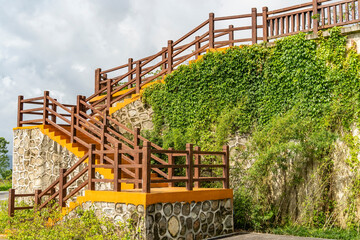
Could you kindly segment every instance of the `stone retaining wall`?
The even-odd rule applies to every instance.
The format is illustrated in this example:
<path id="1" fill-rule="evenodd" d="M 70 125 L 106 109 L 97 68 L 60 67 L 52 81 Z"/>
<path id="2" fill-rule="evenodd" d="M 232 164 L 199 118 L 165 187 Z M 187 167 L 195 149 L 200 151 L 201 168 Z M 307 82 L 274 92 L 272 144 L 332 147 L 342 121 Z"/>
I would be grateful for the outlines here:
<path id="1" fill-rule="evenodd" d="M 211 237 L 227 234 L 233 232 L 233 206 L 232 199 L 224 199 L 222 200 L 212 200 L 200 202 L 193 202 L 189 203 L 185 202 L 167 203 L 159 203 L 148 206 L 146 210 L 146 233 L 147 239 L 196 239 L 205 239 Z"/>
<path id="2" fill-rule="evenodd" d="M 222 200 L 211 200 L 200 202 L 192 202 L 158 203 L 147 206 L 145 211 L 143 205 L 137 205 L 121 203 L 99 202 L 86 202 L 81 205 L 82 209 L 87 210 L 93 210 L 98 217 L 105 217 L 116 222 L 126 222 L 132 218 L 132 227 L 139 230 L 141 234 L 133 239 L 142 239 L 153 240 L 157 239 L 161 240 L 172 239 L 186 240 L 197 239 L 204 239 L 212 237 L 219 236 L 233 232 L 233 204 L 232 199 L 224 199 Z M 69 217 L 76 217 L 76 212 L 75 210 L 70 213 Z"/>
<path id="3" fill-rule="evenodd" d="M 16 192 L 17 193 L 33 193 L 37 189 L 43 190 L 59 177 L 59 168 L 69 168 L 75 164 L 79 159 L 75 155 L 65 148 L 42 133 L 40 129 L 36 128 L 30 129 L 14 129 L 13 166 L 12 185 Z M 68 193 L 74 189 L 84 181 L 88 177 L 86 172 L 82 177 L 70 186 L 67 190 Z M 112 190 L 111 183 L 96 183 L 96 189 L 103 190 Z M 85 164 L 81 164 L 73 173 L 69 175 L 68 180 L 69 180 L 85 167 Z M 71 199 L 74 200 L 76 196 L 83 195 L 87 187 L 86 187 Z M 96 178 L 103 178 L 103 176 L 96 172 Z"/>
<path id="4" fill-rule="evenodd" d="M 153 125 L 152 120 L 153 111 L 151 107 L 147 107 L 143 104 L 141 100 L 137 100 L 133 102 L 120 109 L 114 113 L 113 112 L 112 117 L 121 123 L 132 129 L 136 128 L 140 128 L 142 130 L 149 130 L 153 129 Z M 121 129 L 118 130 L 121 132 Z"/>
<path id="5" fill-rule="evenodd" d="M 13 186 L 17 193 L 32 193 L 37 189 L 44 189 L 58 177 L 60 168 L 68 168 L 78 160 L 76 156 L 42 133 L 40 129 L 36 128 L 31 129 L 20 129 L 14 130 L 13 166 Z"/>

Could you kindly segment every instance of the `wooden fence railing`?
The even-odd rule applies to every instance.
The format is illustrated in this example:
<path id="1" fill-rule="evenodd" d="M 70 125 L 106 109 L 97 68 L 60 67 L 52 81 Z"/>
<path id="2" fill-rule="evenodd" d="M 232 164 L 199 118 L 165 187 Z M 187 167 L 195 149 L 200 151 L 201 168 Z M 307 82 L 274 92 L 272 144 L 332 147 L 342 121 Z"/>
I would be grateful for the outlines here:
<path id="1" fill-rule="evenodd" d="M 98 145 L 98 149 L 103 150 L 108 150 L 113 148 L 112 146 L 119 143 L 125 143 L 124 149 L 129 151 L 136 148 L 136 146 L 140 146 L 141 141 L 149 141 L 140 135 L 140 129 L 136 129 L 132 130 L 110 117 L 107 111 L 102 112 L 93 107 L 85 101 L 85 96 L 77 96 L 77 105 L 62 104 L 49 96 L 49 92 L 45 90 L 44 96 L 30 99 L 23 99 L 23 96 L 19 96 L 18 127 L 25 125 L 32 125 L 47 124 L 54 127 L 70 138 L 72 143 L 78 142 L 89 150 L 90 146 L 89 143 L 80 138 L 77 133 L 85 135 Z M 152 153 L 151 159 L 160 164 L 167 163 Z M 99 162 L 104 163 L 112 164 L 112 160 L 107 157 L 102 156 Z M 167 178 L 167 173 L 154 167 L 153 170 L 161 176 Z M 124 161 L 131 162 L 135 156 L 130 154 L 130 156 L 124 156 Z M 162 148 L 151 142 L 152 147 L 161 151 Z M 119 132 L 119 129 L 126 132 L 129 136 L 128 138 Z M 41 116 L 41 118 L 31 118 L 35 115 Z M 34 104 L 41 107 L 33 108 L 32 105 Z M 134 178 L 133 173 L 126 172 Z M 101 117 L 100 121 L 96 116 Z M 28 120 L 23 120 L 25 116 Z"/>
<path id="2" fill-rule="evenodd" d="M 59 206 L 65 207 L 68 200 L 84 189 L 95 190 L 95 182 L 108 182 L 113 183 L 113 191 L 121 191 L 121 183 L 131 183 L 144 192 L 151 192 L 151 183 L 166 183 L 173 187 L 175 182 L 185 182 L 188 190 L 192 190 L 194 186 L 200 188 L 200 182 L 207 181 L 222 181 L 224 188 L 229 188 L 229 149 L 225 145 L 222 152 L 205 152 L 188 144 L 186 150 L 182 151 L 176 150 L 165 150 L 141 136 L 139 129 L 131 130 L 108 116 L 108 111 L 101 112 L 87 103 L 84 96 L 77 96 L 77 105 L 62 104 L 49 96 L 49 92 L 45 91 L 44 96 L 25 100 L 21 95 L 19 99 L 18 127 L 31 124 L 40 125 L 38 124 L 50 125 L 69 137 L 72 143 L 78 142 L 89 151 L 69 169 L 60 169 L 59 177 L 44 190 L 38 190 L 30 194 L 15 194 L 15 190 L 11 189 L 9 193 L 9 215 L 13 216 L 15 210 L 21 210 L 34 208 L 39 211 L 54 201 L 58 202 Z M 114 179 L 97 179 L 95 173 L 96 168 L 112 169 L 114 173 Z M 16 197 L 34 197 L 34 206 L 24 207 L 15 207 L 15 201 Z M 222 168 L 221 176 L 202 176 L 202 170 L 212 168 Z M 209 163 L 203 164 L 200 157 L 204 155 L 208 155 L 213 158 Z M 88 111 L 99 114 L 104 114 L 101 121 L 92 116 Z M 186 158 L 186 163 L 179 164 L 174 159 L 182 156 Z M 151 172 L 158 173 L 161 178 L 151 180 Z M 118 127 L 130 135 L 130 139 L 119 133 Z M 92 141 L 90 143 L 79 136 L 80 133 Z M 41 107 L 31 108 L 27 107 L 34 104 Z M 42 116 L 41 118 L 31 119 L 34 115 Z M 183 169 L 186 171 L 178 171 L 177 175 L 175 169 Z M 26 121 L 22 118 L 31 118 Z M 59 113 L 61 109 L 64 113 Z"/>
<path id="3" fill-rule="evenodd" d="M 9 200 L 9 215 L 13 216 L 15 210 L 29 209 L 33 207 L 15 207 L 15 197 L 34 197 L 36 209 L 41 209 L 48 205 L 52 200 L 57 200 L 60 206 L 65 206 L 65 202 L 84 188 L 95 190 L 95 182 L 112 182 L 114 191 L 121 191 L 121 182 L 131 183 L 145 192 L 150 192 L 151 183 L 167 183 L 173 187 L 175 182 L 185 183 L 188 190 L 200 186 L 200 182 L 207 181 L 222 181 L 224 189 L 229 187 L 229 149 L 225 146 L 222 152 L 204 152 L 188 143 L 185 151 L 173 150 L 165 150 L 153 143 L 149 142 L 139 134 L 139 129 L 131 130 L 110 117 L 108 111 L 113 104 L 139 92 L 144 85 L 156 79 L 161 79 L 185 62 L 195 59 L 210 49 L 234 46 L 237 43 L 254 44 L 260 41 L 266 42 L 281 37 L 303 32 L 313 32 L 335 26 L 351 25 L 360 21 L 360 9 L 359 0 L 345 0 L 341 1 L 327 0 L 314 0 L 310 2 L 270 11 L 265 6 L 260 13 L 254 7 L 249 14 L 221 17 L 216 17 L 213 13 L 209 13 L 209 18 L 191 31 L 175 41 L 169 40 L 167 46 L 155 54 L 135 61 L 130 58 L 126 64 L 106 70 L 96 69 L 95 74 L 95 93 L 89 97 L 78 96 L 76 105 L 62 104 L 49 96 L 49 92 L 45 91 L 44 96 L 28 99 L 19 96 L 18 103 L 18 115 L 17 126 L 32 125 L 50 125 L 68 136 L 73 143 L 77 142 L 86 148 L 89 152 L 69 169 L 60 169 L 59 178 L 44 190 L 37 190 L 32 194 L 16 194 L 14 189 L 10 189 Z M 114 172 L 114 179 L 95 179 L 95 168 L 112 168 Z M 202 177 L 203 169 L 219 168 L 223 170 L 221 176 L 208 175 Z M 209 155 L 214 158 L 221 157 L 222 161 L 201 162 L 202 155 Z M 151 172 L 157 172 L 162 179 L 151 179 Z M 185 158 L 185 162 L 181 164 L 174 160 L 176 157 Z M 81 138 L 78 134 L 82 134 L 91 139 L 91 143 Z M 129 139 L 119 132 L 119 128 L 129 134 Z M 113 95 L 125 89 L 124 94 Z M 225 26 L 230 20 L 232 24 Z M 99 159 L 99 164 L 94 160 Z M 88 167 L 80 169 L 84 165 Z M 70 187 L 76 183 L 76 187 Z M 79 184 L 80 179 L 84 180 Z"/>
<path id="4" fill-rule="evenodd" d="M 141 87 L 155 79 L 160 79 L 171 72 L 184 62 L 197 58 L 209 49 L 234 46 L 237 43 L 245 43 L 254 44 L 260 41 L 266 42 L 278 38 L 302 32 L 313 32 L 335 26 L 342 26 L 356 23 L 360 21 L 359 13 L 360 7 L 358 0 L 345 0 L 341 1 L 327 0 L 313 0 L 313 1 L 284 8 L 271 11 L 266 7 L 262 7 L 262 12 L 258 12 L 256 8 L 252 8 L 251 13 L 246 14 L 222 17 L 217 17 L 211 12 L 208 19 L 176 41 L 169 40 L 168 45 L 162 48 L 162 50 L 155 54 L 138 60 L 129 59 L 128 62 L 120 66 L 105 70 L 99 68 L 95 70 L 95 93 L 85 100 L 90 101 L 92 105 L 101 111 L 105 109 L 109 109 L 114 103 L 122 100 L 127 97 L 140 92 Z M 124 94 L 114 97 L 115 93 L 127 89 L 129 90 Z M 231 25 L 223 26 L 230 21 Z M 100 95 L 102 98 L 98 99 Z"/>

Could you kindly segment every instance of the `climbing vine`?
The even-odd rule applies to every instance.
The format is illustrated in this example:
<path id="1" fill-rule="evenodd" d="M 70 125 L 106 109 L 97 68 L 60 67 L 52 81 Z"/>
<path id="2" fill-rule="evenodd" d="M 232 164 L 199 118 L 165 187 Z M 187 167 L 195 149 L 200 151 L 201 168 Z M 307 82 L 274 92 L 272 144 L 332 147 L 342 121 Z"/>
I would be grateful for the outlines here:
<path id="1" fill-rule="evenodd" d="M 148 137 L 165 147 L 184 148 L 186 142 L 190 142 L 209 150 L 220 149 L 228 140 L 232 134 L 247 136 L 248 144 L 240 153 L 231 174 L 237 183 L 234 187 L 238 193 L 235 198 L 235 221 L 240 227 L 247 228 L 264 229 L 279 223 L 284 224 L 301 219 L 302 224 L 316 227 L 333 225 L 336 221 L 334 210 L 337 205 L 333 195 L 334 188 L 332 180 L 336 172 L 333 159 L 335 141 L 343 141 L 351 152 L 345 164 L 354 172 L 348 203 L 349 208 L 354 207 L 360 186 L 360 175 L 357 170 L 357 140 L 352 138 L 352 127 L 358 124 L 360 82 L 359 69 L 359 57 L 353 46 L 346 48 L 346 37 L 342 36 L 339 28 L 332 28 L 328 38 L 320 36 L 319 40 L 306 40 L 306 35 L 303 33 L 278 40 L 273 47 L 268 47 L 264 44 L 229 48 L 222 52 L 208 52 L 202 59 L 187 66 L 182 66 L 166 77 L 165 84 L 157 84 L 145 91 L 143 101 L 154 109 L 154 130 L 147 133 Z M 298 205 L 295 212 L 290 209 L 291 197 L 295 199 Z M 348 226 L 353 226 L 358 219 L 352 214 L 348 221 Z M 312 183 L 317 186 L 317 190 L 310 191 L 307 183 Z M 243 208 L 250 204 L 253 210 L 247 211 Z M 312 192 L 306 196 L 302 195 L 302 191 Z"/>

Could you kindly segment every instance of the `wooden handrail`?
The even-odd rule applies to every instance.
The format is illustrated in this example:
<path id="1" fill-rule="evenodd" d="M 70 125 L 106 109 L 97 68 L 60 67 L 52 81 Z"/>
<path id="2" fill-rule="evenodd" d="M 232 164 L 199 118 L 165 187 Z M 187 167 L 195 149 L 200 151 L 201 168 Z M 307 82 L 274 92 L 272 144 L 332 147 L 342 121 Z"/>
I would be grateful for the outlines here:
<path id="1" fill-rule="evenodd" d="M 160 66 L 164 67 L 168 69 L 167 73 L 171 72 L 173 68 L 179 65 L 179 63 L 174 64 L 164 64 L 164 54 L 167 55 L 168 62 L 174 63 L 178 60 L 183 62 L 194 55 L 188 54 L 181 57 L 174 58 L 191 47 L 196 48 L 198 42 L 209 42 L 208 48 L 212 48 L 216 46 L 232 46 L 236 43 L 249 42 L 256 43 L 259 41 L 267 41 L 271 39 L 298 33 L 301 24 L 303 31 L 312 31 L 317 32 L 320 26 L 316 18 L 312 19 L 309 15 L 317 13 L 324 8 L 321 4 L 330 0 L 313 0 L 313 1 L 288 7 L 270 11 L 267 10 L 267 7 L 263 7 L 262 12 L 257 12 L 256 8 L 253 8 L 251 13 L 230 16 L 216 17 L 212 14 L 209 15 L 209 18 L 180 38 L 172 43 L 172 48 L 166 47 L 157 53 L 139 60 L 141 68 L 157 58 L 162 57 L 161 61 L 151 67 L 143 68 L 139 74 L 141 76 L 145 76 L 146 74 Z M 216 28 L 215 22 L 225 21 L 250 18 L 252 23 L 250 26 L 236 26 L 231 29 Z M 252 29 L 252 36 L 219 41 L 215 43 L 214 38 L 226 35 L 227 32 L 238 31 Z M 135 68 L 131 67 L 128 72 L 112 83 L 111 95 L 124 88 L 115 89 L 115 84 L 130 74 L 133 74 Z M 192 36 L 209 24 L 209 31 L 205 34 L 210 37 L 198 40 L 196 37 L 192 39 Z M 306 13 L 307 19 L 303 19 L 303 22 L 292 20 L 292 26 L 290 31 L 284 29 L 290 29 L 289 20 L 282 20 L 288 16 L 299 16 L 302 14 L 301 18 L 305 18 Z M 324 5 L 329 7 L 341 4 L 353 3 L 353 0 L 346 0 Z M 360 21 L 359 19 L 349 21 L 349 9 L 345 13 L 346 18 L 345 21 L 349 24 Z M 100 73 L 107 73 L 120 68 L 125 68 L 129 64 L 125 64 L 102 72 Z M 340 23 L 328 24 L 328 26 L 344 25 L 341 18 Z M 263 37 L 257 37 L 258 29 L 263 31 Z M 280 24 L 273 25 L 271 21 L 280 20 Z M 182 41 L 189 40 L 189 43 L 178 46 Z M 262 24 L 256 23 L 259 16 L 262 20 Z M 136 85 L 135 81 L 129 81 L 127 86 L 135 84 Z M 311 27 L 305 30 L 305 23 Z M 356 9 L 351 9 L 353 17 Z M 323 23 L 321 27 L 323 30 L 325 27 Z M 118 96 L 117 100 L 123 99 Z M 220 33 L 217 35 L 212 35 L 215 33 Z M 103 87 L 102 92 L 106 91 Z M 132 64 L 137 61 L 131 61 Z M 320 11 L 320 14 L 325 14 Z M 274 34 L 274 27 L 276 31 Z M 130 79 L 136 79 L 131 77 Z M 99 103 L 98 101 L 95 105 Z"/>
<path id="2" fill-rule="evenodd" d="M 157 53 L 135 61 L 131 58 L 126 64 L 106 70 L 97 69 L 95 73 L 96 79 L 95 93 L 87 98 L 83 97 L 79 98 L 76 105 L 64 104 L 49 96 L 49 92 L 45 91 L 44 96 L 26 99 L 19 95 L 18 102 L 18 109 L 17 126 L 21 127 L 25 124 L 37 125 L 42 124 L 50 124 L 89 151 L 68 170 L 62 170 L 61 176 L 54 181 L 44 190 L 29 194 L 15 194 L 15 190 L 11 190 L 9 196 L 9 215 L 13 216 L 15 210 L 19 210 L 23 207 L 15 207 L 15 197 L 25 196 L 35 197 L 40 209 L 58 197 L 60 205 L 64 206 L 64 203 L 87 185 L 90 190 L 94 190 L 95 182 L 106 181 L 102 179 L 95 179 L 95 166 L 95 156 L 108 164 L 102 166 L 117 171 L 117 178 L 109 180 L 115 183 L 115 191 L 121 190 L 118 183 L 125 182 L 130 182 L 139 187 L 141 182 L 143 192 L 150 192 L 150 186 L 152 182 L 168 182 L 170 187 L 176 182 L 186 182 L 188 190 L 204 181 L 223 181 L 223 188 L 229 188 L 229 150 L 226 145 L 221 152 L 202 151 L 188 143 L 186 151 L 172 150 L 165 150 L 140 135 L 139 130 L 133 131 L 104 113 L 109 110 L 112 104 L 134 93 L 139 93 L 141 87 L 155 79 L 170 73 L 179 65 L 195 56 L 197 58 L 209 48 L 232 46 L 236 43 L 247 42 L 255 43 L 290 35 L 303 31 L 312 31 L 316 33 L 319 29 L 356 23 L 360 21 L 360 9 L 359 0 L 346 0 L 331 2 L 327 0 L 314 0 L 310 2 L 270 11 L 265 6 L 260 13 L 254 8 L 247 14 L 219 17 L 209 14 L 209 18 L 183 36 L 175 41 L 168 40 L 168 46 Z M 216 22 L 245 18 L 251 20 L 251 26 L 237 26 L 231 25 L 227 28 L 217 28 Z M 215 167 L 223 169 L 222 177 L 202 177 L 200 168 Z M 222 164 L 216 163 L 201 163 L 200 159 L 203 154 L 222 158 Z M 88 171 L 88 178 L 68 194 L 66 190 Z M 175 177 L 171 171 L 175 168 L 186 168 L 187 177 Z M 108 78 L 107 74 L 121 69 L 127 69 L 126 73 L 114 78 Z M 83 134 L 102 146 L 96 151 L 96 146 L 79 137 L 79 133 Z M 251 30 L 251 35 L 234 38 L 234 31 Z M 75 176 L 71 174 L 88 159 L 88 167 L 80 171 Z M 178 156 L 186 156 L 186 164 L 175 164 L 174 159 Z M 125 137 L 114 128 L 108 126 L 116 126 L 130 134 L 130 138 Z M 42 119 L 30 119 L 24 120 L 24 115 L 42 115 Z M 163 179 L 153 180 L 149 177 L 152 171 L 158 173 Z M 123 94 L 114 98 L 114 94 L 127 88 L 133 88 Z M 153 76 L 145 77 L 149 72 L 160 68 L 161 71 Z M 133 179 L 121 179 L 120 172 L 128 174 Z M 64 126 L 57 123 L 57 117 L 69 124 Z M 228 34 L 230 39 L 217 41 L 215 40 Z M 355 5 L 357 1 L 358 8 L 346 8 L 350 4 Z M 120 164 L 119 159 L 127 161 L 129 165 Z M 41 197 L 50 196 L 45 202 L 41 202 Z M 91 103 L 89 101 L 100 96 L 102 98 Z M 190 54 L 185 52 L 193 47 L 194 51 Z M 94 114 L 101 116 L 102 120 L 95 119 Z M 122 80 L 128 80 L 125 84 L 118 86 Z M 32 105 L 40 105 L 41 107 L 25 108 Z M 311 18 L 316 14 L 320 14 L 319 18 Z M 161 159 L 165 154 L 169 160 Z M 151 159 L 157 163 L 151 165 Z M 141 140 L 144 147 L 139 146 Z M 339 20 L 333 17 L 339 15 Z M 88 109 L 93 113 L 87 114 Z M 60 109 L 66 113 L 59 113 Z M 262 36 L 257 36 L 262 31 Z M 328 20 L 325 22 L 325 14 Z"/>

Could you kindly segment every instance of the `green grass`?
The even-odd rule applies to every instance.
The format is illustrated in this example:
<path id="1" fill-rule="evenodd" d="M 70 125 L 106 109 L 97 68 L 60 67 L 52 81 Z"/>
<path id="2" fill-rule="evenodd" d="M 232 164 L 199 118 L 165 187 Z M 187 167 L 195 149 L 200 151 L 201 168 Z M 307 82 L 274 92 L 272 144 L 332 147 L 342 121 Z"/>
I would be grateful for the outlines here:
<path id="1" fill-rule="evenodd" d="M 358 231 L 354 230 L 347 230 L 338 228 L 324 229 L 310 228 L 299 226 L 286 226 L 282 227 L 279 227 L 271 230 L 271 233 L 283 235 L 289 235 L 307 237 L 325 238 L 328 239 L 339 239 L 350 240 L 360 239 L 360 235 Z"/>
<path id="2" fill-rule="evenodd" d="M 10 180 L 1 180 L 0 183 L 0 191 L 6 191 L 10 189 L 11 187 L 12 189 L 12 181 Z"/>

